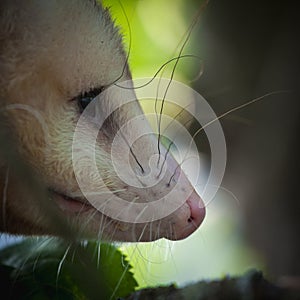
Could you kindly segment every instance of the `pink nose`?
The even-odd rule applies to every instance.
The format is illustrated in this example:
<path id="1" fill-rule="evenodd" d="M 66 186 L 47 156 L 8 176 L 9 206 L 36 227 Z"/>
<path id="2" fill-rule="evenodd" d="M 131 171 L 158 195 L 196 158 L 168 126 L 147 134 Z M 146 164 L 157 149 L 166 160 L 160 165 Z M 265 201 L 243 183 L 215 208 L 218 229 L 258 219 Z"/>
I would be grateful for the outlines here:
<path id="1" fill-rule="evenodd" d="M 202 200 L 198 194 L 194 191 L 193 192 L 190 196 L 186 201 L 190 209 L 190 213 L 188 218 L 185 221 L 186 223 L 177 235 L 177 240 L 183 239 L 190 235 L 200 226 L 203 221 L 205 217 L 206 212 L 204 204 Z"/>

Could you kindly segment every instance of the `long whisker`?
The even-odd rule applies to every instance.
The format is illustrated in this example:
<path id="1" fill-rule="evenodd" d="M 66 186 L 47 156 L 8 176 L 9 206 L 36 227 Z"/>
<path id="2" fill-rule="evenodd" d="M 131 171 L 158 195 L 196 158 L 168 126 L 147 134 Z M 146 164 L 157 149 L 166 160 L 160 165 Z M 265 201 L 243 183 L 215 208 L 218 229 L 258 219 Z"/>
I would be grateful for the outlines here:
<path id="1" fill-rule="evenodd" d="M 103 207 L 105 207 L 105 206 L 110 200 L 113 196 L 110 197 L 103 202 L 105 203 L 103 203 L 93 211 L 90 215 L 85 221 L 82 227 L 81 228 L 80 234 L 81 232 L 81 235 L 92 220 L 94 217 L 99 211 L 100 209 L 102 212 Z M 105 224 L 106 226 L 109 224 Z M 103 217 L 103 214 L 102 215 Z M 103 229 L 104 231 L 104 228 Z"/>
<path id="2" fill-rule="evenodd" d="M 227 111 L 220 115 L 216 118 L 210 121 L 203 126 L 195 132 L 193 136 L 192 135 L 192 140 L 202 131 L 207 127 L 214 123 L 215 122 L 236 111 L 239 110 L 240 110 L 263 99 L 273 95 L 284 93 L 289 93 L 292 91 L 288 90 L 279 90 L 281 91 L 276 91 L 268 93 L 262 96 L 256 98 L 238 106 Z"/>
<path id="3" fill-rule="evenodd" d="M 166 162 L 167 157 L 170 152 L 171 147 L 174 143 L 174 138 L 173 141 L 169 144 L 166 152 L 164 157 L 164 161 L 160 169 L 160 171 L 158 175 L 157 174 L 157 178 L 159 178 L 162 172 L 162 170 Z M 165 132 L 169 127 L 177 118 L 187 107 L 191 105 L 192 104 L 188 104 L 177 113 L 173 119 L 172 117 L 172 121 L 167 125 L 162 134 L 163 137 Z M 192 117 L 191 119 L 186 121 L 183 125 L 184 127 L 188 126 L 186 125 L 194 119 Z"/>
<path id="4" fill-rule="evenodd" d="M 101 256 L 101 242 L 99 239 L 97 242 L 97 269 L 99 269 Z"/>
<path id="5" fill-rule="evenodd" d="M 32 256 L 32 254 L 31 252 L 26 254 L 28 255 L 23 259 L 22 263 L 13 275 L 12 282 L 12 288 L 16 284 L 18 279 L 21 274 L 24 267 Z M 37 251 L 41 246 L 42 248 L 43 244 L 49 243 L 50 238 L 49 240 L 42 240 L 40 245 L 37 245 Z M 34 262 L 33 269 L 36 264 Z M 38 255 L 37 260 L 39 257 Z"/>
<path id="6" fill-rule="evenodd" d="M 155 73 L 151 78 L 150 80 L 145 83 L 138 86 L 131 87 L 125 86 L 122 85 L 118 83 L 114 83 L 114 85 L 123 89 L 132 89 L 134 90 L 143 88 L 152 83 L 161 71 L 170 63 L 179 59 L 186 58 L 195 58 L 201 61 L 202 61 L 201 57 L 200 57 L 196 55 L 189 54 L 185 54 L 183 55 L 177 56 L 170 59 L 159 67 L 157 71 Z"/>
<path id="7" fill-rule="evenodd" d="M 231 191 L 223 186 L 219 186 L 210 184 L 209 185 L 213 187 L 217 187 L 222 190 L 223 190 L 232 196 L 232 197 L 235 201 L 238 206 L 240 206 L 240 202 L 237 196 Z M 210 202 L 206 204 L 205 202 L 205 207 L 208 207 L 210 203 Z M 199 186 L 199 185 L 198 183 L 195 187 Z"/>
<path id="8" fill-rule="evenodd" d="M 223 113 L 212 120 L 208 122 L 196 131 L 193 135 L 190 142 L 184 157 L 182 161 L 176 168 L 174 172 L 169 181 L 169 184 L 174 177 L 178 168 L 183 164 L 186 159 L 186 157 L 190 150 L 192 143 L 196 136 L 206 128 L 211 125 L 217 121 L 234 112 L 240 110 L 257 102 L 261 101 L 266 98 L 270 96 L 285 93 L 289 93 L 292 91 L 288 90 L 278 90 L 280 91 L 275 91 L 267 93 L 262 96 L 253 99 L 245 103 L 231 109 Z"/>
<path id="9" fill-rule="evenodd" d="M 123 76 L 127 67 L 127 66 L 131 52 L 132 44 L 132 33 L 130 23 L 127 14 L 123 5 L 121 1 L 119 0 L 118 2 L 122 10 L 123 14 L 125 17 L 128 29 L 129 36 L 129 40 L 128 51 L 126 57 L 125 64 L 124 62 L 123 68 L 120 75 L 111 83 L 107 85 L 109 86 L 112 85 L 119 81 Z"/>
<path id="10" fill-rule="evenodd" d="M 8 185 L 9 177 L 9 166 L 6 171 L 5 178 L 4 186 L 3 190 L 2 205 L 2 222 L 3 230 L 6 230 L 6 214 L 7 196 Z"/>
<path id="11" fill-rule="evenodd" d="M 144 235 L 146 229 L 149 224 L 150 223 L 146 223 L 143 228 L 141 233 L 137 241 L 138 242 L 140 242 L 142 239 Z"/>
<path id="12" fill-rule="evenodd" d="M 172 121 L 168 124 L 162 133 L 163 137 L 164 135 L 164 134 L 167 130 L 172 124 L 182 113 L 183 112 L 193 103 L 190 103 L 188 104 L 181 109 L 173 118 L 172 116 Z"/>
<path id="13" fill-rule="evenodd" d="M 171 74 L 170 79 L 165 90 L 162 100 L 162 102 L 160 110 L 158 126 L 158 141 L 157 145 L 158 151 L 158 164 L 159 166 L 160 156 L 160 149 L 161 129 L 161 124 L 162 116 L 164 105 L 168 90 L 169 90 L 171 83 L 173 80 L 175 73 L 175 71 L 179 62 L 179 58 L 175 61 Z M 180 57 L 182 53 L 190 38 L 192 32 L 199 18 L 199 17 L 203 10 L 206 6 L 208 2 L 208 0 L 201 5 L 190 26 L 190 27 L 187 32 L 183 44 L 180 49 L 178 57 L 179 57 Z M 157 98 L 156 101 L 157 103 Z"/>
<path id="14" fill-rule="evenodd" d="M 166 162 L 168 154 L 170 151 L 171 146 L 173 145 L 173 141 L 170 143 L 169 144 L 167 150 L 164 156 L 164 160 L 162 164 L 158 175 L 157 174 L 157 178 L 159 178 L 162 172 L 164 166 Z"/>
<path id="15" fill-rule="evenodd" d="M 129 148 L 130 152 L 132 155 L 137 164 L 140 168 L 143 175 L 145 172 L 145 171 L 143 167 L 139 161 L 136 155 L 133 151 L 131 146 L 130 145 L 122 132 L 120 130 L 120 133 L 122 137 L 126 143 Z"/>
<path id="16" fill-rule="evenodd" d="M 101 219 L 99 223 L 98 229 L 97 240 L 100 240 L 98 241 L 102 240 L 104 230 L 103 232 L 104 217 L 105 218 L 104 214 L 101 214 Z"/>
<path id="17" fill-rule="evenodd" d="M 59 263 L 57 270 L 56 277 L 56 287 L 58 287 L 58 284 L 59 276 L 61 272 L 62 267 L 64 262 L 65 261 L 71 247 L 71 245 L 69 245 L 66 250 L 62 258 Z"/>

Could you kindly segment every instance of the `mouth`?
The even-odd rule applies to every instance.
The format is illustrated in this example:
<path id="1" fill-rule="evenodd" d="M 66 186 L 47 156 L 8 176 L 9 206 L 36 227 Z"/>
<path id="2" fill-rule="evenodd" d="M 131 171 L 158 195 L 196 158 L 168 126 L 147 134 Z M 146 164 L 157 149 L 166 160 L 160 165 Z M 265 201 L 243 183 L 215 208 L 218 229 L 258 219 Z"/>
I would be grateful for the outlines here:
<path id="1" fill-rule="evenodd" d="M 127 241 L 130 242 L 138 240 L 148 242 L 164 237 L 170 240 L 182 240 L 189 236 L 198 228 L 205 218 L 205 208 L 197 193 L 193 192 L 184 204 L 174 214 L 180 213 L 180 217 L 177 220 L 176 228 L 174 230 L 173 235 L 170 235 L 169 229 L 170 217 L 169 215 L 161 224 L 161 221 L 156 224 L 158 229 L 157 233 L 149 233 L 149 235 L 144 231 L 146 223 L 135 224 L 125 223 L 111 219 L 111 218 L 105 215 L 105 221 L 113 226 L 108 226 L 107 230 L 115 236 L 117 240 Z M 97 209 L 83 197 L 72 197 L 61 192 L 59 192 L 53 189 L 49 189 L 53 199 L 57 204 L 60 210 L 67 216 L 72 217 L 83 217 L 87 214 L 93 213 L 94 219 L 95 222 L 90 222 L 92 223 L 103 222 L 103 216 L 101 217 L 101 221 L 99 221 L 99 216 Z M 165 228 L 158 228 L 162 223 L 166 224 Z M 128 230 L 132 224 L 133 230 Z M 135 232 L 135 237 L 132 236 L 133 232 Z M 154 224 L 152 228 L 156 228 Z M 159 231 L 159 235 L 155 235 L 158 233 Z"/>
<path id="2" fill-rule="evenodd" d="M 49 189 L 50 193 L 60 209 L 64 212 L 68 212 L 74 214 L 82 213 L 87 211 L 90 210 L 95 210 L 95 208 L 84 198 L 80 198 L 78 197 L 74 198 L 66 195 L 60 192 L 56 191 L 52 189 Z"/>

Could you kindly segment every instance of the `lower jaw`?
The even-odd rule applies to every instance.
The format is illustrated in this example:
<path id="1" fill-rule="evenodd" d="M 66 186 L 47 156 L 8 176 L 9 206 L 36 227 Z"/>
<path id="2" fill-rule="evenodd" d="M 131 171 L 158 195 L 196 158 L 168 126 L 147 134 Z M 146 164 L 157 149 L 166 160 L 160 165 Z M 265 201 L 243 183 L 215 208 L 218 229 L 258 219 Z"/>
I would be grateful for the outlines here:
<path id="1" fill-rule="evenodd" d="M 106 215 L 106 221 L 110 222 L 112 226 L 114 223 L 114 228 L 111 233 L 108 232 L 107 234 L 112 236 L 107 240 L 115 239 L 120 241 L 129 242 L 135 242 L 139 241 L 148 242 L 156 240 L 164 237 L 164 238 L 175 241 L 183 239 L 190 235 L 191 230 L 185 230 L 179 234 L 175 234 L 173 237 L 167 234 L 164 236 L 156 236 L 152 234 L 147 235 L 146 233 L 142 234 L 137 232 L 135 234 L 128 228 L 129 224 L 113 220 Z M 82 200 L 76 200 L 56 191 L 50 190 L 51 193 L 58 206 L 63 213 L 64 214 L 73 218 L 73 216 L 78 216 L 81 214 L 92 213 L 96 213 L 96 208 L 92 206 L 89 202 Z M 99 237 L 99 233 L 90 228 L 91 232 L 87 235 L 90 237 Z"/>

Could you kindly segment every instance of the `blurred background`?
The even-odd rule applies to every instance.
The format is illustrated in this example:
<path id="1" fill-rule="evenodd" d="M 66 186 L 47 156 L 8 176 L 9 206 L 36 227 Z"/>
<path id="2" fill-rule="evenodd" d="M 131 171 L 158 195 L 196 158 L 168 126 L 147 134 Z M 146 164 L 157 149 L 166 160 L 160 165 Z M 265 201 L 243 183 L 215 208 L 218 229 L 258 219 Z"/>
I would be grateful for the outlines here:
<path id="1" fill-rule="evenodd" d="M 214 200 L 207 205 L 207 217 L 200 229 L 187 239 L 177 242 L 162 240 L 153 243 L 120 245 L 134 267 L 135 276 L 141 287 L 174 282 L 181 285 L 197 280 L 214 278 L 226 275 L 239 275 L 251 268 L 262 269 L 271 280 L 280 280 L 286 276 L 299 276 L 300 224 L 299 216 L 300 208 L 298 192 L 300 163 L 298 142 L 300 125 L 299 82 L 299 19 L 294 1 L 262 1 L 212 0 L 207 4 L 199 0 L 129 0 L 125 1 L 105 0 L 104 5 L 110 8 L 113 17 L 121 28 L 129 58 L 133 78 L 152 77 L 163 64 L 179 54 L 191 25 L 197 19 L 182 53 L 195 56 L 179 60 L 174 78 L 187 84 L 200 93 L 210 104 L 218 116 L 255 98 L 264 96 L 262 100 L 230 114 L 220 120 L 224 131 L 227 144 L 227 167 L 223 182 Z M 209 167 L 210 149 L 204 133 L 196 136 L 196 142 L 201 155 Z M 164 73 L 165 77 L 170 77 L 174 64 L 170 63 Z M 3 235 L 0 240 L 2 245 L 10 243 L 11 239 Z M 190 124 L 190 131 L 199 129 L 197 122 Z M 202 111 L 196 102 L 195 111 Z M 144 106 L 145 111 L 154 108 Z"/>
<path id="2" fill-rule="evenodd" d="M 116 21 L 120 25 L 128 50 L 130 45 L 129 63 L 134 78 L 152 76 L 168 60 L 178 55 L 188 31 L 196 17 L 197 21 L 182 54 L 191 54 L 198 57 L 181 59 L 177 66 L 174 78 L 189 85 L 200 93 L 210 104 L 218 116 L 227 111 L 263 95 L 262 100 L 230 114 L 220 120 L 225 134 L 228 153 L 226 173 L 221 187 L 216 197 L 207 207 L 207 216 L 201 228 L 188 239 L 178 242 L 160 241 L 148 244 L 122 245 L 122 249 L 128 254 L 135 268 L 136 276 L 141 286 L 173 282 L 181 285 L 191 281 L 222 276 L 240 274 L 251 268 L 262 269 L 271 280 L 282 280 L 288 276 L 300 275 L 299 257 L 300 209 L 298 192 L 299 172 L 299 148 L 298 144 L 300 120 L 299 87 L 299 19 L 296 14 L 297 10 L 294 1 L 211 1 L 206 5 L 204 1 L 164 0 L 131 0 L 125 1 L 104 1 L 105 5 L 109 6 Z M 204 134 L 198 134 L 196 141 L 201 155 L 209 162 L 209 146 Z M 174 63 L 170 64 L 163 75 L 170 76 Z M 191 130 L 199 128 L 199 124 L 191 124 Z"/>

